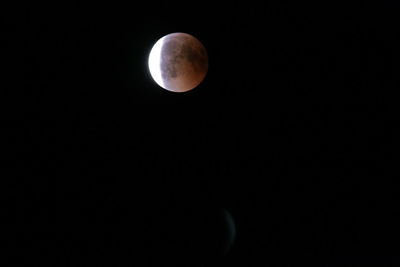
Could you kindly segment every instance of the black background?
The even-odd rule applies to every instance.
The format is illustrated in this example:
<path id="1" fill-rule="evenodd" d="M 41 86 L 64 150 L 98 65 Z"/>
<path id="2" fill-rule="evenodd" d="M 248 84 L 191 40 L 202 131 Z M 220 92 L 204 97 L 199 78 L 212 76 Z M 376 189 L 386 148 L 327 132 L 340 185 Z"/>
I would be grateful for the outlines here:
<path id="1" fill-rule="evenodd" d="M 38 263 L 54 266 L 131 266 L 140 262 L 144 266 L 195 266 L 202 261 L 208 266 L 379 266 L 399 263 L 397 187 L 398 122 L 397 115 L 399 78 L 398 5 L 385 0 L 378 3 L 322 4 L 291 3 L 284 1 L 261 4 L 250 3 L 208 4 L 199 2 L 173 3 L 136 3 L 132 2 L 34 3 L 3 7 L 2 14 L 6 27 L 2 35 L 4 76 L 2 90 L 2 114 L 5 137 L 2 154 L 5 200 L 4 225 L 17 225 L 18 230 L 9 232 L 7 246 L 12 252 L 6 260 L 12 265 Z M 206 46 L 209 57 L 209 71 L 202 84 L 190 92 L 175 94 L 162 89 L 154 83 L 148 71 L 147 60 L 152 45 L 161 37 L 172 32 L 185 32 L 195 36 Z M 221 207 L 228 209 L 237 224 L 237 240 L 230 253 L 224 257 L 209 257 L 208 239 L 212 226 L 200 223 L 200 218 L 211 216 Z M 204 250 L 204 259 L 192 256 Z M 182 240 L 196 244 L 192 250 Z"/>

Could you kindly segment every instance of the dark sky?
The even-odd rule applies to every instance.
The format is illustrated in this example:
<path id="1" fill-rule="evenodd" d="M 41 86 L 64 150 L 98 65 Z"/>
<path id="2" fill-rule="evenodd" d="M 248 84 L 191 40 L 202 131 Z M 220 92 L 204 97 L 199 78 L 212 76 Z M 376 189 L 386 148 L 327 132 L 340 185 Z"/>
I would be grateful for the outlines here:
<path id="1" fill-rule="evenodd" d="M 61 3 L 55 2 L 7 6 L 1 10 L 6 27 L 0 39 L 6 48 L 1 52 L 5 69 L 2 90 L 2 116 L 6 135 L 2 149 L 6 187 L 6 223 L 19 225 L 19 230 L 10 234 L 8 247 L 25 255 L 9 256 L 10 267 L 36 262 L 53 266 L 130 266 L 145 258 L 144 266 L 196 266 L 203 258 L 194 259 L 184 240 L 195 243 L 193 250 L 211 254 L 207 241 L 192 241 L 211 231 L 199 218 L 212 217 L 219 208 L 226 208 L 236 220 L 237 240 L 227 257 L 215 259 L 205 256 L 207 266 L 381 266 L 398 263 L 399 211 L 395 204 L 398 144 L 398 120 L 399 54 L 398 5 L 387 1 L 371 4 L 337 5 L 293 3 L 278 1 L 268 4 L 208 4 L 201 2 L 140 4 L 134 1 L 130 3 Z M 187 93 L 175 94 L 162 89 L 153 82 L 147 67 L 147 58 L 153 44 L 161 37 L 171 32 L 187 32 L 201 40 L 209 54 L 209 71 L 202 85 Z M 164 235 L 172 237 L 167 241 L 161 239 Z"/>

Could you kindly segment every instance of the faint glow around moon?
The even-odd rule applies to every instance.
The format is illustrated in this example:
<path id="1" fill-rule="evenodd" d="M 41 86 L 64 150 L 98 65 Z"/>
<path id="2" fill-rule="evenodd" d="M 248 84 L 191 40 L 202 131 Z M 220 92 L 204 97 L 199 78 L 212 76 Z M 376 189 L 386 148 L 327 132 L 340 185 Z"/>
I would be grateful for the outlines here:
<path id="1" fill-rule="evenodd" d="M 148 61 L 148 64 L 151 75 L 157 84 L 164 88 L 164 84 L 162 79 L 161 70 L 161 61 L 160 63 L 161 55 L 161 51 L 164 37 L 160 39 L 159 39 L 153 47 L 150 53 Z"/>

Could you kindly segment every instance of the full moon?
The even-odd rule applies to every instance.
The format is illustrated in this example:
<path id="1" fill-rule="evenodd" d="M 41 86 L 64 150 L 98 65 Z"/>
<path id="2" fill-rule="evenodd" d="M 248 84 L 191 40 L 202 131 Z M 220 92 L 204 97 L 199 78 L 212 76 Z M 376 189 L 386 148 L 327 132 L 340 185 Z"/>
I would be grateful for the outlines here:
<path id="1" fill-rule="evenodd" d="M 150 52 L 148 60 L 148 64 L 151 75 L 155 82 L 164 89 L 174 92 L 184 92 L 192 90 L 200 84 L 205 77 L 208 70 L 208 56 L 205 48 L 199 40 L 190 34 L 177 32 L 179 33 L 172 33 L 164 36 L 155 43 Z"/>

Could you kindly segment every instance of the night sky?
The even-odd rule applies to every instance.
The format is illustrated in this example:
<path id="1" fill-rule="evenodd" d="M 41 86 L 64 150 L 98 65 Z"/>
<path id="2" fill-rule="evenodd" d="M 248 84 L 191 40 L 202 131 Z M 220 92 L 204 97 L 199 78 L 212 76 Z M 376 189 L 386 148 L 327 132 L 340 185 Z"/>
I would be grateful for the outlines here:
<path id="1" fill-rule="evenodd" d="M 386 1 L 340 5 L 292 3 L 285 1 L 257 4 L 244 1 L 240 4 L 208 4 L 204 2 L 164 3 L 115 2 L 55 3 L 10 4 L 0 11 L 6 26 L 0 37 L 3 46 L 1 60 L 4 67 L 1 103 L 3 124 L 2 171 L 5 206 L 2 222 L 7 226 L 16 225 L 18 230 L 7 232 L 6 245 L 10 250 L 6 266 L 27 266 L 35 264 L 55 266 L 210 266 L 399 266 L 399 207 L 395 204 L 398 192 L 398 147 L 399 29 L 399 5 Z M 152 46 L 160 37 L 173 32 L 186 32 L 198 38 L 206 48 L 209 56 L 209 69 L 205 81 L 188 93 L 172 93 L 161 88 L 151 78 L 146 61 Z M 215 254 L 212 247 L 214 232 L 213 221 L 221 208 L 228 210 L 236 222 L 237 238 L 231 251 L 224 258 Z"/>

